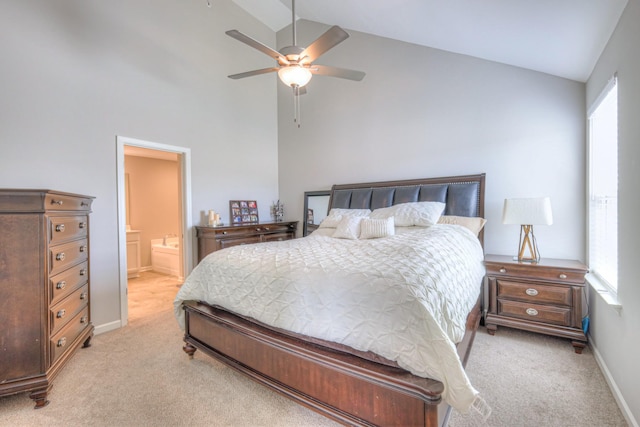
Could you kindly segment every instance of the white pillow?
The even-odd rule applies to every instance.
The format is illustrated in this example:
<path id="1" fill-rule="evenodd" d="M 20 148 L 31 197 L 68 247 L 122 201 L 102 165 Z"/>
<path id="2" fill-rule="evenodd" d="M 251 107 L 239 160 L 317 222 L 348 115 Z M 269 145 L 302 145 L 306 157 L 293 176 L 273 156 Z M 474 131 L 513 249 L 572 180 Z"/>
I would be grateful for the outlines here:
<path id="1" fill-rule="evenodd" d="M 343 216 L 341 215 L 329 215 L 322 220 L 318 227 L 319 228 L 336 228 L 340 221 L 342 220 Z"/>
<path id="2" fill-rule="evenodd" d="M 336 238 L 349 239 L 358 239 L 360 234 L 360 224 L 364 217 L 350 216 L 352 217 L 347 216 L 342 218 L 335 230 L 332 237 Z"/>
<path id="3" fill-rule="evenodd" d="M 409 203 L 404 203 L 385 208 L 380 208 L 375 210 L 370 214 L 370 218 L 379 219 L 384 219 L 394 216 L 395 226 L 403 227 L 406 226 L 430 226 L 436 224 L 438 220 L 443 212 L 446 205 L 440 202 L 411 202 Z"/>
<path id="4" fill-rule="evenodd" d="M 472 217 L 450 216 L 441 216 L 438 221 L 438 224 L 451 224 L 464 226 L 473 232 L 477 236 L 484 226 L 486 222 L 486 219 L 479 217 Z"/>
<path id="5" fill-rule="evenodd" d="M 354 209 L 336 208 L 332 208 L 329 213 L 329 216 L 335 215 L 350 216 L 363 217 L 367 216 L 371 213 L 371 209 Z"/>
<path id="6" fill-rule="evenodd" d="M 369 239 L 387 237 L 395 234 L 394 217 L 390 217 L 385 219 L 378 219 L 368 218 L 364 217 L 360 224 L 360 239 Z"/>

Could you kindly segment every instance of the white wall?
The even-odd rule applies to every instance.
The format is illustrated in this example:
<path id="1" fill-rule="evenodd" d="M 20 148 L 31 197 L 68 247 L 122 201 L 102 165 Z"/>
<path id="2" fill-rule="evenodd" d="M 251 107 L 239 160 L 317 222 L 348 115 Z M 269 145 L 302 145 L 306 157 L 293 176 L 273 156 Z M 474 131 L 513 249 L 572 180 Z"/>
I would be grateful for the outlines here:
<path id="1" fill-rule="evenodd" d="M 293 122 L 292 97 L 290 89 L 279 83 L 279 165 L 280 199 L 284 202 L 287 219 L 303 219 L 303 191 L 330 189 L 332 184 L 482 173 L 487 173 L 485 249 L 487 253 L 516 254 L 520 227 L 500 224 L 504 198 L 551 196 L 555 224 L 535 228 L 542 256 L 584 260 L 584 165 L 585 151 L 584 84 L 532 71 L 351 31 L 351 37 L 320 58 L 317 63 L 361 70 L 368 74 L 361 83 L 315 75 L 308 87 L 308 94 L 301 96 L 302 126 L 298 129 Z M 304 47 L 329 28 L 315 22 L 299 21 L 298 40 Z M 291 34 L 288 28 L 278 32 L 279 46 L 290 44 Z"/>
<path id="2" fill-rule="evenodd" d="M 46 188 L 96 196 L 91 217 L 91 248 L 92 320 L 97 327 L 120 320 L 116 172 L 116 135 L 190 148 L 192 156 L 193 223 L 200 224 L 200 213 L 208 209 L 227 212 L 229 199 L 258 199 L 262 217 L 269 217 L 269 204 L 277 198 L 277 151 L 276 76 L 264 76 L 240 82 L 226 78 L 228 74 L 269 65 L 271 60 L 225 35 L 224 30 L 238 28 L 271 45 L 275 44 L 275 34 L 228 0 L 215 0 L 209 9 L 204 0 L 115 0 L 103 2 L 79 0 L 3 0 L 0 9 L 0 186 L 7 188 Z"/>
<path id="3" fill-rule="evenodd" d="M 624 399 L 633 418 L 630 423 L 637 426 L 640 421 L 640 371 L 636 358 L 640 351 L 640 290 L 637 265 L 640 252 L 640 228 L 637 223 L 640 210 L 640 198 L 637 193 L 640 180 L 640 122 L 638 118 L 640 111 L 640 57 L 638 49 L 640 41 L 640 2 L 632 0 L 628 4 L 613 35 L 587 83 L 587 105 L 591 104 L 599 94 L 610 77 L 617 72 L 618 76 L 618 95 L 619 131 L 618 154 L 619 159 L 618 246 L 618 299 L 623 308 L 620 313 L 610 307 L 592 290 L 590 294 L 591 310 L 591 333 L 592 343 Z"/>

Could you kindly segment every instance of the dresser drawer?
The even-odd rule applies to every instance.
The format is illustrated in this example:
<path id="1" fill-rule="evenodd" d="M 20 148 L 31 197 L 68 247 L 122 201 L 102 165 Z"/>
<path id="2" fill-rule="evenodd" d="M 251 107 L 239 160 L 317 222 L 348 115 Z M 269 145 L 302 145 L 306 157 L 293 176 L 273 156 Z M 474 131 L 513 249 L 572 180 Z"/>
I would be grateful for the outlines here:
<path id="1" fill-rule="evenodd" d="M 540 304 L 548 304 L 572 306 L 572 293 L 570 287 L 562 286 L 555 286 L 547 284 L 540 285 L 533 282 L 522 282 L 497 279 L 497 294 L 498 298 L 502 298 L 515 299 L 528 302 Z"/>
<path id="2" fill-rule="evenodd" d="M 90 197 L 85 198 L 76 196 L 74 195 L 58 193 L 47 193 L 45 197 L 44 209 L 55 211 L 90 211 L 92 200 Z"/>
<path id="3" fill-rule="evenodd" d="M 70 321 L 56 334 L 49 341 L 51 360 L 52 365 L 70 348 L 71 348 L 74 342 L 89 325 L 89 308 L 87 306 Z"/>
<path id="4" fill-rule="evenodd" d="M 562 326 L 571 326 L 571 308 L 550 306 L 537 304 L 530 304 L 522 302 L 498 299 L 498 315 L 508 317 L 523 319 L 531 321 Z"/>
<path id="5" fill-rule="evenodd" d="M 286 223 L 281 224 L 273 223 L 275 224 L 261 225 L 256 226 L 255 231 L 259 233 L 270 233 L 283 232 L 281 233 L 289 232 L 296 229 L 294 226 Z"/>
<path id="6" fill-rule="evenodd" d="M 63 299 L 79 287 L 88 281 L 88 262 L 86 261 L 82 263 L 50 278 L 49 281 L 51 300 L 51 305 L 55 304 Z"/>
<path id="7" fill-rule="evenodd" d="M 88 283 L 82 287 L 78 289 L 66 298 L 54 306 L 50 306 L 50 317 L 51 333 L 54 334 L 59 330 L 84 307 L 88 304 Z"/>
<path id="8" fill-rule="evenodd" d="M 260 243 L 261 241 L 260 236 L 254 236 L 250 237 L 240 238 L 235 238 L 223 239 L 219 241 L 221 250 L 222 249 L 230 247 L 247 244 Z"/>
<path id="9" fill-rule="evenodd" d="M 88 243 L 87 238 L 75 241 L 50 247 L 49 252 L 49 266 L 51 274 L 55 274 L 77 263 L 88 259 Z"/>
<path id="10" fill-rule="evenodd" d="M 88 216 L 75 216 L 71 217 L 49 217 L 49 226 L 50 234 L 49 238 L 51 244 L 56 244 L 67 241 L 85 237 L 87 236 L 88 224 Z"/>
<path id="11" fill-rule="evenodd" d="M 281 233 L 277 233 L 267 234 L 263 235 L 262 241 L 266 242 L 271 241 L 279 241 L 290 240 L 294 238 L 293 234 L 292 233 L 288 233 L 280 232 Z"/>

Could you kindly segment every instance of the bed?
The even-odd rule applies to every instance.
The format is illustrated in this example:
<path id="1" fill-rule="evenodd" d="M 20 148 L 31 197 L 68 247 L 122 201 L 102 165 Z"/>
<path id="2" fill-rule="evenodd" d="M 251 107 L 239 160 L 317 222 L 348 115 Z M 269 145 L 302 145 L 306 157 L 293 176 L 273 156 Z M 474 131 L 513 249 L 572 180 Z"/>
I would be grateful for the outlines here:
<path id="1" fill-rule="evenodd" d="M 264 243 L 214 252 L 200 263 L 186 280 L 174 303 L 176 315 L 185 332 L 183 349 L 191 358 L 198 349 L 274 390 L 341 423 L 351 425 L 444 426 L 447 422 L 452 405 L 464 412 L 471 409 L 487 414 L 481 400 L 463 372 L 481 317 L 483 227 L 471 233 L 464 220 L 484 217 L 485 174 L 452 177 L 341 185 L 332 186 L 327 224 L 307 237 L 291 241 Z M 416 206 L 441 209 L 445 225 L 401 224 L 403 208 Z M 377 234 L 380 224 L 396 221 L 394 230 L 371 239 L 348 238 L 354 217 L 365 216 Z M 400 311 L 409 315 L 408 325 L 415 323 L 430 333 L 403 326 L 406 319 L 393 324 Z M 410 298 L 396 288 L 396 281 L 408 277 Z M 412 281 L 433 283 L 437 291 L 424 291 Z M 279 287 L 276 295 L 263 293 L 264 289 Z M 309 307 L 299 308 L 293 301 L 305 300 Z M 339 229 L 348 232 L 341 240 L 335 238 Z M 356 221 L 364 236 L 365 219 Z M 449 295 L 462 294 L 460 301 Z M 421 245 L 428 237 L 429 247 Z M 341 265 L 335 272 L 332 265 Z"/>

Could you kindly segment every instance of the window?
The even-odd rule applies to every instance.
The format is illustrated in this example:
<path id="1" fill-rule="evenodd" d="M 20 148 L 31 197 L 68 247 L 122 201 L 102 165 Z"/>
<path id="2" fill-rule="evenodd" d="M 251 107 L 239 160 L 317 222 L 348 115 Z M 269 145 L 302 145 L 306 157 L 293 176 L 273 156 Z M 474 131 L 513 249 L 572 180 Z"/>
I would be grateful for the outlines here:
<path id="1" fill-rule="evenodd" d="M 591 273 L 613 290 L 617 292 L 617 239 L 618 229 L 617 225 L 618 185 L 618 119 L 617 80 L 615 75 L 608 83 L 604 90 L 589 111 L 588 122 L 589 128 L 588 195 L 589 199 L 588 208 L 588 242 L 589 264 Z"/>

